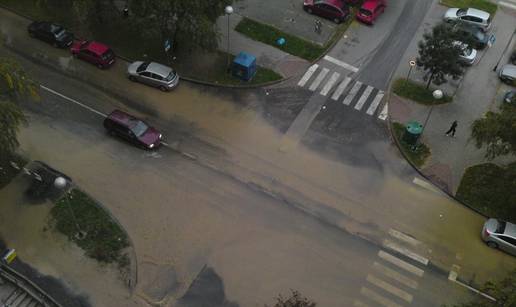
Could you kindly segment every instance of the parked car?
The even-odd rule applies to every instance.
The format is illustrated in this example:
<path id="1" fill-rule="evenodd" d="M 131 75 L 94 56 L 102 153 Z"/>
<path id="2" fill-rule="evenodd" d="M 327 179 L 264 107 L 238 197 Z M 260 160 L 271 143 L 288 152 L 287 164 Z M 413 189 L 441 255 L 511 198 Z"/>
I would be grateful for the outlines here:
<path id="1" fill-rule="evenodd" d="M 63 48 L 69 47 L 72 43 L 74 38 L 73 34 L 65 30 L 65 28 L 60 25 L 54 23 L 43 21 L 33 21 L 28 27 L 28 32 L 31 37 L 37 38 L 41 40 L 51 44 L 56 47 Z"/>
<path id="2" fill-rule="evenodd" d="M 140 147 L 147 149 L 157 148 L 161 143 L 162 135 L 159 131 L 145 123 L 145 122 L 120 110 L 113 110 L 104 121 L 103 124 L 109 134 L 118 136 Z"/>
<path id="3" fill-rule="evenodd" d="M 505 64 L 499 72 L 499 77 L 503 82 L 508 84 L 511 85 L 515 85 L 516 81 L 516 65 L 509 64 Z"/>
<path id="4" fill-rule="evenodd" d="M 331 20 L 338 24 L 344 21 L 349 17 L 350 11 L 348 5 L 341 0 L 304 0 L 303 9 L 310 14 L 314 14 Z"/>
<path id="5" fill-rule="evenodd" d="M 366 0 L 362 5 L 356 15 L 357 19 L 367 24 L 371 24 L 372 25 L 378 16 L 383 13 L 386 7 L 386 3 L 385 0 Z"/>
<path id="6" fill-rule="evenodd" d="M 179 81 L 179 77 L 177 73 L 171 68 L 161 64 L 153 62 L 147 62 L 137 61 L 129 65 L 127 73 L 130 80 L 136 81 L 150 85 L 158 88 L 163 91 L 168 91 L 176 87 Z"/>
<path id="7" fill-rule="evenodd" d="M 454 41 L 454 45 L 459 47 L 461 49 L 460 60 L 463 63 L 467 65 L 473 65 L 476 59 L 477 54 L 477 50 L 468 46 L 468 45 L 464 43 L 459 41 Z"/>
<path id="8" fill-rule="evenodd" d="M 479 27 L 486 32 L 490 28 L 491 24 L 491 19 L 490 14 L 484 11 L 472 8 L 449 8 L 446 12 L 443 19 L 447 22 L 459 21 L 462 23 L 473 25 Z"/>
<path id="9" fill-rule="evenodd" d="M 81 40 L 73 43 L 70 49 L 71 53 L 76 57 L 80 59 L 84 60 L 93 64 L 100 68 L 106 68 L 114 64 L 115 60 L 115 55 L 111 48 L 101 43 L 95 41 Z"/>
<path id="10" fill-rule="evenodd" d="M 503 102 L 511 105 L 516 106 L 516 91 L 507 91 L 504 96 L 503 101 Z"/>
<path id="11" fill-rule="evenodd" d="M 516 225 L 511 223 L 492 218 L 490 218 L 485 223 L 481 234 L 482 238 L 486 243 L 490 247 L 494 248 L 498 248 L 511 254 L 516 256 Z"/>
<path id="12" fill-rule="evenodd" d="M 494 41 L 494 35 L 485 33 L 483 30 L 478 27 L 464 24 L 459 24 L 461 25 L 457 25 L 457 32 L 464 36 L 469 36 L 473 42 L 472 46 L 476 49 L 484 49 L 489 43 Z"/>
<path id="13" fill-rule="evenodd" d="M 514 50 L 511 55 L 510 58 L 510 62 L 514 65 L 516 65 L 516 50 Z"/>

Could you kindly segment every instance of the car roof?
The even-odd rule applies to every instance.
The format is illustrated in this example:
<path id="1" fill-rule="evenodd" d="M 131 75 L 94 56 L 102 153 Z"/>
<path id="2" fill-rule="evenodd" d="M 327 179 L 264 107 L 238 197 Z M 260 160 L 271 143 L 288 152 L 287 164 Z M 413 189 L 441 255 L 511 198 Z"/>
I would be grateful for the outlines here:
<path id="1" fill-rule="evenodd" d="M 490 14 L 484 11 L 478 9 L 472 8 L 468 8 L 467 12 L 465 13 L 468 15 L 478 17 L 484 20 L 487 20 L 490 16 Z"/>
<path id="2" fill-rule="evenodd" d="M 342 0 L 321 0 L 319 1 L 314 1 L 317 3 L 324 3 L 328 4 L 341 8 L 343 5 L 344 4 Z"/>
<path id="3" fill-rule="evenodd" d="M 380 3 L 380 1 L 378 0 L 366 0 L 361 7 L 361 8 L 369 10 L 374 10 Z"/>
<path id="4" fill-rule="evenodd" d="M 87 47 L 87 49 L 97 54 L 97 55 L 101 55 L 103 54 L 110 49 L 108 46 L 103 44 L 99 42 L 94 41 L 90 41 Z"/>
<path id="5" fill-rule="evenodd" d="M 126 126 L 129 127 L 131 122 L 137 120 L 136 118 L 129 114 L 123 111 L 117 109 L 113 111 L 108 115 L 108 118 L 118 123 Z"/>
<path id="6" fill-rule="evenodd" d="M 169 67 L 158 63 L 152 62 L 151 61 L 147 67 L 146 71 L 157 74 L 163 77 L 167 77 L 170 73 L 173 70 Z"/>
<path id="7" fill-rule="evenodd" d="M 506 75 L 516 76 L 516 65 L 509 64 L 505 64 L 502 68 L 502 73 Z"/>

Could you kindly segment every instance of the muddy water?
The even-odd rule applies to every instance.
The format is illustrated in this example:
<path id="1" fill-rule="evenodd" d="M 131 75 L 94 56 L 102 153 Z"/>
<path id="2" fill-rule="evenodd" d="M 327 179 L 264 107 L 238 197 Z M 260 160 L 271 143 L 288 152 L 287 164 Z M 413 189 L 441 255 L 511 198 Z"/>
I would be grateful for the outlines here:
<path id="1" fill-rule="evenodd" d="M 128 294 L 119 277 L 117 269 L 107 266 L 101 266 L 95 261 L 84 256 L 83 251 L 61 234 L 47 229 L 47 223 L 52 205 L 49 201 L 39 204 L 33 204 L 28 202 L 24 195 L 29 183 L 26 176 L 20 175 L 6 187 L 0 191 L 0 232 L 8 247 L 16 249 L 19 258 L 42 274 L 53 277 L 61 281 L 73 293 L 87 297 L 93 306 L 120 306 L 116 302 Z M 113 293 L 105 293 L 106 297 L 102 300 L 102 304 L 94 297 L 88 297 L 91 291 L 99 292 L 108 283 Z M 109 297 L 117 297 L 111 300 L 111 304 L 107 305 L 103 304 L 110 301 Z M 130 301 L 123 305 L 131 306 Z"/>

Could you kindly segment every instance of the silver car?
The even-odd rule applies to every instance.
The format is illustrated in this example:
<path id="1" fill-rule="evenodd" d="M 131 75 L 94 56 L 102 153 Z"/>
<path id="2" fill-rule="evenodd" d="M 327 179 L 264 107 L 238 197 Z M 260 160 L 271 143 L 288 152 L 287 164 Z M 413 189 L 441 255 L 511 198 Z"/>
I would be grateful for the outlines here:
<path id="1" fill-rule="evenodd" d="M 491 24 L 491 19 L 490 14 L 484 11 L 472 8 L 449 8 L 446 12 L 443 19 L 447 22 L 459 21 L 465 23 L 479 27 L 486 32 L 490 28 Z"/>
<path id="2" fill-rule="evenodd" d="M 498 248 L 508 253 L 516 256 L 516 225 L 503 221 L 492 218 L 489 218 L 484 225 L 481 236 L 488 246 L 494 248 Z"/>
<path id="3" fill-rule="evenodd" d="M 505 83 L 511 85 L 516 85 L 516 65 L 509 64 L 505 64 L 499 72 L 499 78 Z"/>
<path id="4" fill-rule="evenodd" d="M 130 80 L 136 81 L 150 85 L 158 88 L 163 91 L 167 91 L 171 90 L 177 86 L 179 81 L 179 77 L 177 73 L 171 68 L 167 66 L 153 62 L 149 62 L 137 61 L 129 65 L 127 73 Z"/>
<path id="5" fill-rule="evenodd" d="M 468 46 L 468 45 L 459 41 L 454 41 L 453 44 L 461 49 L 460 59 L 464 64 L 469 65 L 473 65 L 476 59 L 477 54 L 477 50 Z"/>

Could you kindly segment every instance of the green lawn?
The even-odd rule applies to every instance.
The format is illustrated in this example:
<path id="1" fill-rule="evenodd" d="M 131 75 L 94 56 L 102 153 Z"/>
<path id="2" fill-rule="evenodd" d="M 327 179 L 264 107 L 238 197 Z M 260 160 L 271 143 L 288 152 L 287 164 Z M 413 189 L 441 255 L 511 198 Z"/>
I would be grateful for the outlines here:
<path id="1" fill-rule="evenodd" d="M 407 82 L 405 78 L 401 78 L 394 81 L 393 87 L 393 92 L 399 96 L 406 98 L 425 105 L 435 105 L 439 104 L 448 103 L 452 101 L 452 97 L 446 95 L 441 99 L 437 100 L 432 96 L 433 89 L 426 89 L 425 85 L 409 80 Z"/>
<path id="2" fill-rule="evenodd" d="M 128 265 L 128 257 L 121 251 L 125 248 L 129 246 L 128 238 L 124 230 L 111 217 L 108 213 L 86 194 L 76 189 L 72 190 L 59 199 L 51 210 L 51 226 L 68 237 L 72 241 L 85 251 L 86 255 L 99 261 L 105 263 L 116 263 L 121 267 Z M 80 230 L 86 232 L 86 238 L 77 237 L 78 230 L 73 218 L 74 215 L 77 220 Z"/>
<path id="3" fill-rule="evenodd" d="M 470 8 L 474 8 L 486 11 L 493 15 L 495 14 L 497 9 L 497 5 L 494 3 L 488 0 L 440 0 L 441 4 L 449 7 Z"/>
<path id="4" fill-rule="evenodd" d="M 406 157 L 415 165 L 419 168 L 423 166 L 426 160 L 430 155 L 430 151 L 428 147 L 423 143 L 419 142 L 419 144 L 414 148 L 410 145 L 401 140 L 406 129 L 405 125 L 397 122 L 393 122 L 392 125 L 394 131 L 394 135 L 400 144 L 401 145 L 401 149 Z"/>
<path id="5" fill-rule="evenodd" d="M 501 167 L 492 163 L 479 164 L 468 168 L 463 176 L 457 192 L 456 197 L 460 199 L 470 206 L 490 217 L 496 217 L 516 223 L 516 162 L 505 167 Z"/>

